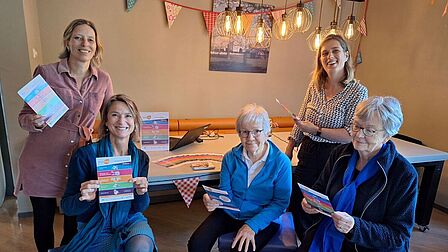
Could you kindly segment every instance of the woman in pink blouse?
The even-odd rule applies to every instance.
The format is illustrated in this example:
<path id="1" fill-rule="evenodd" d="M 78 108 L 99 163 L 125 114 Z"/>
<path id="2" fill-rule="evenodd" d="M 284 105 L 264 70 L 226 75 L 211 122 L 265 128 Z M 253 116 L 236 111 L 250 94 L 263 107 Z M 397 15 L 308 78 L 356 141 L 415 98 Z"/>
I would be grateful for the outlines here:
<path id="1" fill-rule="evenodd" d="M 37 114 L 25 103 L 18 117 L 20 126 L 29 133 L 19 160 L 19 175 L 16 192 L 22 191 L 25 195 L 30 196 L 33 209 L 34 223 L 34 238 L 38 251 L 47 251 L 54 246 L 54 236 L 53 225 L 56 206 L 56 198 L 62 197 L 66 186 L 68 164 L 74 150 L 83 145 L 90 139 L 96 117 L 102 107 L 113 94 L 112 81 L 108 74 L 98 68 L 101 62 L 103 50 L 94 24 L 88 20 L 76 19 L 69 24 L 63 34 L 64 51 L 59 55 L 60 61 L 52 64 L 38 66 L 35 70 L 34 76 L 41 75 L 69 108 L 60 120 L 52 127 L 47 126 L 45 118 Z M 76 232 L 76 222 L 75 217 L 64 216 L 64 236 L 61 242 L 62 245 L 67 244 Z"/>

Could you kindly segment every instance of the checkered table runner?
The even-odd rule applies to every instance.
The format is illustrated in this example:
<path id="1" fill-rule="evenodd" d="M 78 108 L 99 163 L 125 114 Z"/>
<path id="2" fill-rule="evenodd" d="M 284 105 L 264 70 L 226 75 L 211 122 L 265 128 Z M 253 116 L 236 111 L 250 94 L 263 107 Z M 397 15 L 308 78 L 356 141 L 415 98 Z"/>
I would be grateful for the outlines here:
<path id="1" fill-rule="evenodd" d="M 173 180 L 173 181 L 185 202 L 188 208 L 189 208 L 196 190 L 199 181 L 199 177 L 194 177 L 192 178 L 183 179 L 177 180 Z"/>

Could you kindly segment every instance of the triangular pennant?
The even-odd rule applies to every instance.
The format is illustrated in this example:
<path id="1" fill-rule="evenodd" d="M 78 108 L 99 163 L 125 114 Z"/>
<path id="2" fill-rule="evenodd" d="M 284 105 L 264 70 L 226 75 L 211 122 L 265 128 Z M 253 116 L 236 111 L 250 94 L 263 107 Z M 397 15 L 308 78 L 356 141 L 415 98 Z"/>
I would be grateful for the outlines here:
<path id="1" fill-rule="evenodd" d="M 134 6 L 135 5 L 137 0 L 127 0 L 126 7 L 127 5 L 127 10 L 128 12 L 131 11 L 131 10 Z"/>
<path id="2" fill-rule="evenodd" d="M 367 36 L 367 30 L 365 18 L 362 18 L 357 29 L 363 36 Z"/>
<path id="3" fill-rule="evenodd" d="M 274 22 L 280 19 L 281 19 L 282 15 L 284 12 L 284 10 L 279 10 L 271 12 L 272 15 L 274 19 Z"/>
<path id="4" fill-rule="evenodd" d="M 250 29 L 252 25 L 253 19 L 255 15 L 249 14 L 244 14 L 246 18 L 246 22 L 244 23 L 245 27 L 246 32 L 247 31 L 250 31 Z"/>
<path id="5" fill-rule="evenodd" d="M 314 1 L 310 1 L 305 3 L 304 2 L 304 7 L 308 9 L 313 16 L 314 14 Z"/>
<path id="6" fill-rule="evenodd" d="M 189 178 L 177 180 L 173 180 L 173 181 L 185 202 L 188 208 L 189 208 L 190 205 L 193 198 L 199 181 L 199 177 L 195 177 L 193 178 Z"/>
<path id="7" fill-rule="evenodd" d="M 163 2 L 165 3 L 166 14 L 169 27 L 170 29 L 182 7 L 172 3 L 167 2 Z"/>
<path id="8" fill-rule="evenodd" d="M 209 36 L 211 36 L 216 19 L 219 14 L 220 13 L 215 12 L 205 11 L 202 12 L 203 15 L 206 26 L 206 27 L 208 31 Z"/>

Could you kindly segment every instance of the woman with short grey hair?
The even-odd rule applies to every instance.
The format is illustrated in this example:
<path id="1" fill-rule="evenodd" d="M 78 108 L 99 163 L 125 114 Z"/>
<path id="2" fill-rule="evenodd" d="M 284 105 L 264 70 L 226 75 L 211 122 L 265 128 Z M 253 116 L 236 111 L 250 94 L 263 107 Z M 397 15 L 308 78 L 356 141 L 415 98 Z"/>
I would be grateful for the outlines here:
<path id="1" fill-rule="evenodd" d="M 414 223 L 417 195 L 418 179 L 415 169 L 396 149 L 394 143 L 390 140 L 393 135 L 397 133 L 403 122 L 403 116 L 399 101 L 393 97 L 381 97 L 377 96 L 368 98 L 356 107 L 354 119 L 351 129 L 352 143 L 339 146 L 331 153 L 324 170 L 312 188 L 328 196 L 335 211 L 330 217 L 322 216 L 319 222 L 308 229 L 300 249 L 304 251 L 341 251 L 364 251 L 368 250 L 395 251 L 408 251 L 410 237 Z M 302 207 L 307 214 L 318 214 L 317 210 L 307 203 L 306 200 L 302 200 Z"/>
<path id="2" fill-rule="evenodd" d="M 225 154 L 222 162 L 219 189 L 227 191 L 231 200 L 237 207 L 239 211 L 220 208 L 219 202 L 212 200 L 208 194 L 204 194 L 203 199 L 204 204 L 210 214 L 198 228 L 193 233 L 188 243 L 188 252 L 207 252 L 211 250 L 218 237 L 226 233 L 236 232 L 233 241 L 231 251 L 260 251 L 266 245 L 279 229 L 278 219 L 288 206 L 291 192 L 291 183 L 290 161 L 286 155 L 268 139 L 270 132 L 270 126 L 268 112 L 262 107 L 254 103 L 245 106 L 241 109 L 236 121 L 236 127 L 241 143 Z"/>

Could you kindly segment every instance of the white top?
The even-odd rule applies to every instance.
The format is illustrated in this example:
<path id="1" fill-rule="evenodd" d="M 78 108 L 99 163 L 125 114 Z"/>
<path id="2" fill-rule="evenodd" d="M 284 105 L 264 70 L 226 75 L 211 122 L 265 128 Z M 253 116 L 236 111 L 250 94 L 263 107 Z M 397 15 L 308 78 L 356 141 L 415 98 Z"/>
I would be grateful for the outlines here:
<path id="1" fill-rule="evenodd" d="M 270 145 L 269 147 L 269 143 L 266 143 L 266 149 L 264 154 L 261 159 L 257 161 L 254 164 L 252 161 L 249 157 L 247 153 L 246 149 L 243 148 L 243 159 L 245 162 L 248 168 L 247 187 L 249 187 L 254 178 L 255 178 L 264 166 L 265 162 L 266 162 L 269 151 Z"/>

